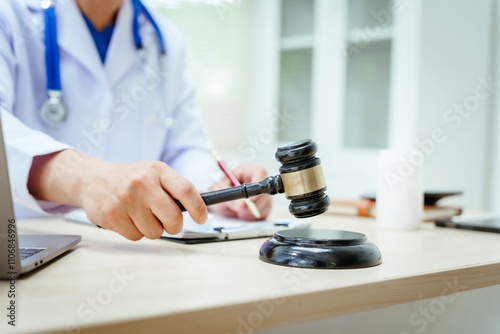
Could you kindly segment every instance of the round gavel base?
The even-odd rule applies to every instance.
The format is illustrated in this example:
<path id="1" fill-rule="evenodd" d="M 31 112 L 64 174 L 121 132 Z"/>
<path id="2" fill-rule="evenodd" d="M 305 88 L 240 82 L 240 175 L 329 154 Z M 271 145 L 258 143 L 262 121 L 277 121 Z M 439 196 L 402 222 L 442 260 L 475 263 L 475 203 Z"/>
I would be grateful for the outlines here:
<path id="1" fill-rule="evenodd" d="M 291 229 L 276 232 L 273 237 L 265 242 L 261 247 L 259 257 L 262 261 L 274 264 L 286 266 L 306 268 L 333 269 L 350 269 L 370 267 L 381 264 L 381 254 L 377 246 L 372 243 L 368 242 L 366 236 L 360 233 L 347 231 L 320 229 Z"/>

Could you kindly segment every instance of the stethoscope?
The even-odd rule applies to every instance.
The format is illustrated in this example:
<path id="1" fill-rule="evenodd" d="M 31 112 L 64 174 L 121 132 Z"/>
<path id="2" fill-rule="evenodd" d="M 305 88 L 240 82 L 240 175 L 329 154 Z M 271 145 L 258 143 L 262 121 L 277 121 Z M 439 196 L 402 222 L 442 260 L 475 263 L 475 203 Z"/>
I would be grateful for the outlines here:
<path id="1" fill-rule="evenodd" d="M 44 41 L 45 45 L 45 57 L 47 80 L 47 91 L 48 99 L 42 106 L 39 113 L 42 122 L 47 126 L 53 128 L 59 127 L 68 118 L 68 109 L 62 100 L 62 92 L 60 76 L 60 66 L 59 53 L 57 41 L 57 35 L 55 9 L 53 0 L 42 0 L 41 3 L 44 13 L 45 35 Z M 133 7 L 133 17 L 132 30 L 134 42 L 140 58 L 143 67 L 144 73 L 148 76 L 158 75 L 165 76 L 165 58 L 167 54 L 165 43 L 161 31 L 150 13 L 140 0 L 131 0 Z M 139 15 L 142 11 L 153 27 L 157 36 L 160 49 L 159 62 L 159 67 L 160 73 L 155 73 L 154 69 L 148 64 L 147 55 L 142 43 L 142 41 L 139 31 Z M 165 99 L 165 80 L 159 78 L 160 83 L 156 92 L 156 101 L 161 101 L 155 106 L 156 112 L 156 120 L 168 129 L 174 126 L 173 114 Z"/>

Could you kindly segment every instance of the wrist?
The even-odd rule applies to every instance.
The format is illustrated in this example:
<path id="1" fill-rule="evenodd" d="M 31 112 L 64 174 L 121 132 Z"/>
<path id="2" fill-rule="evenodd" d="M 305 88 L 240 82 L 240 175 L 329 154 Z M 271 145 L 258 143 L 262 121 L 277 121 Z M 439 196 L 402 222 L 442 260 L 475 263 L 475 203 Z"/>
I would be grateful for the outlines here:
<path id="1" fill-rule="evenodd" d="M 69 185 L 68 190 L 70 193 L 70 197 L 74 199 L 76 206 L 85 207 L 86 200 L 93 197 L 93 193 L 97 188 L 102 187 L 107 180 L 104 175 L 110 175 L 108 172 L 109 166 L 113 164 L 75 151 L 72 152 L 68 152 L 68 156 L 66 158 L 67 165 L 73 170 L 69 173 Z"/>
<path id="2" fill-rule="evenodd" d="M 93 165 L 101 161 L 78 152 L 72 149 L 68 149 L 62 151 L 35 157 L 32 164 L 28 181 L 28 187 L 31 194 L 36 198 L 40 200 L 44 200 L 66 205 L 79 206 L 83 206 L 84 195 L 87 184 L 92 183 L 92 173 L 95 168 Z"/>

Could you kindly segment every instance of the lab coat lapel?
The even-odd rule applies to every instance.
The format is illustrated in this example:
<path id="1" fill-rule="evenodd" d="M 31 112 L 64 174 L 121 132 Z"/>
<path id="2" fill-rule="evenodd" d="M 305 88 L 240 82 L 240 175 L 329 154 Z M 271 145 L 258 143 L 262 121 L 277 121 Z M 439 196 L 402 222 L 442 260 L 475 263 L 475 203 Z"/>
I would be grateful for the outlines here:
<path id="1" fill-rule="evenodd" d="M 135 65 L 139 62 L 137 51 L 134 43 L 132 30 L 133 12 L 131 1 L 125 0 L 119 12 L 106 57 L 105 66 L 105 71 L 111 87 L 114 87 L 117 82 Z"/>
<path id="2" fill-rule="evenodd" d="M 64 51 L 80 63 L 97 79 L 106 87 L 109 86 L 105 71 L 89 30 L 79 9 L 74 1 L 61 1 L 56 7 L 58 42 L 61 51 L 61 64 L 63 63 L 62 59 Z"/>

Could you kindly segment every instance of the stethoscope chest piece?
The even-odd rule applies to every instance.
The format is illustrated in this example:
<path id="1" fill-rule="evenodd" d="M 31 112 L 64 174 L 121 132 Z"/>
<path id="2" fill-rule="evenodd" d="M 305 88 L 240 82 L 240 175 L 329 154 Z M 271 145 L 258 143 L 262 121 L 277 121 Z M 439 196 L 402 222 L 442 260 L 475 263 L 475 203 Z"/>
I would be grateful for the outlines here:
<path id="1" fill-rule="evenodd" d="M 61 96 L 62 95 L 61 91 L 48 91 L 49 98 L 45 101 L 40 110 L 40 117 L 43 123 L 47 126 L 53 128 L 59 127 L 67 118 L 68 114 L 68 110 L 66 106 L 62 101 Z"/>
<path id="2" fill-rule="evenodd" d="M 375 244 L 368 242 L 366 236 L 360 233 L 347 231 L 322 229 L 291 229 L 276 232 L 273 237 L 265 242 L 261 247 L 259 257 L 262 261 L 274 264 L 293 267 L 325 269 L 352 269 L 369 267 L 378 265 L 382 263 L 380 251 Z"/>

